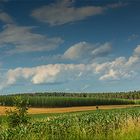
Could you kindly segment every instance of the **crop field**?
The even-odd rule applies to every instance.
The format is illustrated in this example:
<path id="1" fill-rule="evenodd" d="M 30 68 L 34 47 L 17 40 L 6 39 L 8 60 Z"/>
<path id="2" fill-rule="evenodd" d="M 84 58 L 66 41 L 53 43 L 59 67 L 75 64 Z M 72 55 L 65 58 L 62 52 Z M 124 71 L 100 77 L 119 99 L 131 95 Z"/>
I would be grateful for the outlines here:
<path id="1" fill-rule="evenodd" d="M 124 140 L 140 140 L 140 107 L 139 92 L 135 95 L 124 93 L 119 95 L 115 98 L 116 95 L 114 93 L 106 94 L 97 94 L 93 95 L 77 94 L 49 94 L 43 93 L 45 94 L 10 95 L 6 95 L 0 96 L 0 104 L 1 102 L 0 111 L 0 140 L 63 140 Z M 8 123 L 8 119 L 6 111 L 10 109 L 14 111 L 15 109 L 15 104 L 14 99 L 20 98 L 28 102 L 29 107 L 28 112 L 29 122 L 25 124 L 23 123 L 16 125 L 12 128 Z M 14 116 L 14 121 L 17 121 L 18 117 Z M 21 104 L 24 110 L 24 102 L 21 102 Z"/>
<path id="2" fill-rule="evenodd" d="M 20 96 L 24 98 L 29 100 L 29 103 L 31 107 L 42 107 L 40 108 L 49 107 L 55 107 L 53 108 L 60 107 L 66 107 L 83 106 L 88 106 L 105 105 L 123 105 L 136 104 L 140 104 L 139 93 L 134 94 L 136 93 L 130 94 L 124 93 L 117 96 L 116 94 L 112 93 L 106 95 L 106 94 L 86 94 L 88 95 L 84 94 L 61 94 L 61 92 L 59 96 L 59 93 L 55 94 L 52 93 L 52 94 L 53 95 L 45 93 L 47 94 L 35 94 L 19 95 Z M 0 104 L 5 106 L 11 106 L 15 103 L 13 103 L 13 98 L 18 95 L 15 95 L 7 96 L 0 96 Z M 129 98 L 126 98 L 127 97 Z"/>
<path id="3" fill-rule="evenodd" d="M 134 107 L 132 108 L 123 109 L 107 110 L 100 110 L 75 113 L 69 113 L 59 114 L 49 115 L 45 114 L 39 115 L 32 115 L 31 120 L 31 121 L 27 126 L 21 125 L 15 128 L 8 128 L 5 123 L 4 118 L 3 121 L 1 116 L 0 127 L 1 128 L 0 135 L 0 139 L 3 140 L 37 140 L 62 140 L 60 139 L 69 140 L 122 140 L 139 140 L 140 136 L 140 108 L 138 107 Z"/>
<path id="4" fill-rule="evenodd" d="M 53 108 L 29 108 L 28 113 L 31 114 L 37 114 L 52 113 L 59 113 L 74 112 L 86 111 L 91 110 L 97 110 L 96 107 L 97 106 L 82 106 L 80 107 L 69 107 Z M 112 109 L 127 108 L 132 107 L 136 107 L 140 105 L 105 105 L 103 106 L 98 106 L 98 109 L 103 110 Z M 5 115 L 6 110 L 12 109 L 13 111 L 14 109 L 14 107 L 4 106 L 0 106 L 0 115 Z"/>

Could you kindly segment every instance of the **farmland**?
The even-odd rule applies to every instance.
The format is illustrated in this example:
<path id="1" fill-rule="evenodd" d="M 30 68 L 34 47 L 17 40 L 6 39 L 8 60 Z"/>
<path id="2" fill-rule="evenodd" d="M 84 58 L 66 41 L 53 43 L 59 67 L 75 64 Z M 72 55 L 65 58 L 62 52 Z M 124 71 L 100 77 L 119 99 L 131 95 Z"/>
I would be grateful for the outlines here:
<path id="1" fill-rule="evenodd" d="M 55 93 L 45 93 L 14 95 L 6 95 L 0 96 L 0 101 L 1 105 L 0 107 L 1 111 L 0 122 L 0 140 L 36 140 L 62 140 L 60 139 L 69 140 L 139 140 L 140 136 L 140 107 L 139 92 L 135 93 L 118 93 L 118 95 L 113 93 L 105 94 L 81 94 Z M 5 108 L 10 109 L 14 104 L 14 97 L 19 97 L 28 101 L 29 105 L 29 109 L 28 111 L 30 119 L 27 124 L 21 124 L 14 127 L 10 127 L 7 122 L 7 116 L 5 116 Z"/>
<path id="2" fill-rule="evenodd" d="M 1 124 L 0 139 L 3 140 L 11 140 L 15 139 L 26 140 L 32 139 L 30 140 L 57 140 L 61 139 L 68 140 L 74 140 L 72 139 L 79 140 L 91 139 L 98 140 L 137 140 L 140 136 L 140 108 L 136 107 L 134 108 L 125 109 L 105 110 L 100 110 L 83 112 L 75 113 L 53 114 L 49 115 L 45 114 L 39 115 L 32 115 L 30 124 L 29 124 L 25 126 L 21 125 L 15 128 L 7 128 L 6 124 L 1 119 Z"/>
<path id="3" fill-rule="evenodd" d="M 96 107 L 97 106 L 83 106 L 79 107 L 69 107 L 53 108 L 31 108 L 33 107 L 29 108 L 28 113 L 31 114 L 43 114 L 48 113 L 46 114 L 51 113 L 60 113 L 75 112 L 88 111 L 93 110 L 97 110 Z M 140 105 L 104 105 L 102 106 L 98 106 L 98 109 L 102 110 L 115 109 L 127 108 L 132 107 L 137 107 Z M 4 106 L 0 106 L 0 115 L 5 115 L 6 110 L 10 110 L 10 109 L 14 110 L 14 107 Z"/>
<path id="4" fill-rule="evenodd" d="M 45 93 L 27 94 L 22 94 L 18 95 L 29 100 L 29 103 L 31 107 L 65 107 L 82 106 L 86 106 L 105 105 L 122 105 L 135 104 L 139 104 L 140 102 L 140 92 L 131 92 L 129 93 L 92 93 L 88 94 L 84 93 Z M 14 99 L 15 95 L 2 95 L 4 96 L 0 96 L 0 101 L 1 105 L 12 106 L 13 104 L 13 97 Z"/>

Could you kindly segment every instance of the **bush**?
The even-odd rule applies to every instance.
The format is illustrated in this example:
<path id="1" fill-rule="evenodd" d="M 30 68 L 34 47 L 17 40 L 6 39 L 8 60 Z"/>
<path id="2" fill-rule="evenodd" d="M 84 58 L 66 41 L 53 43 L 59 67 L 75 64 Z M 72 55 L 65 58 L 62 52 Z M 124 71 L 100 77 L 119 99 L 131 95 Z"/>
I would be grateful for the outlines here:
<path id="1" fill-rule="evenodd" d="M 14 105 L 15 109 L 14 110 L 10 109 L 12 110 L 8 110 L 6 111 L 7 117 L 7 121 L 9 126 L 13 127 L 17 126 L 21 124 L 27 124 L 29 122 L 29 118 L 28 114 L 27 110 L 28 112 L 29 106 L 28 99 L 26 98 L 27 99 L 20 97 L 22 96 L 18 96 L 14 98 Z"/>

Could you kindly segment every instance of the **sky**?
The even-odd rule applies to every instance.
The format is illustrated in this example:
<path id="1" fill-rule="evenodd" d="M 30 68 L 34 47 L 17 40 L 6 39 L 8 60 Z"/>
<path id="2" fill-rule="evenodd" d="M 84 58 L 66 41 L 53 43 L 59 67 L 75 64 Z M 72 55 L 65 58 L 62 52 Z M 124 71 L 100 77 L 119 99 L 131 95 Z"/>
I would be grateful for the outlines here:
<path id="1" fill-rule="evenodd" d="M 140 0 L 0 0 L 0 94 L 43 92 L 100 92 L 108 92 L 140 90 L 140 13 Z"/>

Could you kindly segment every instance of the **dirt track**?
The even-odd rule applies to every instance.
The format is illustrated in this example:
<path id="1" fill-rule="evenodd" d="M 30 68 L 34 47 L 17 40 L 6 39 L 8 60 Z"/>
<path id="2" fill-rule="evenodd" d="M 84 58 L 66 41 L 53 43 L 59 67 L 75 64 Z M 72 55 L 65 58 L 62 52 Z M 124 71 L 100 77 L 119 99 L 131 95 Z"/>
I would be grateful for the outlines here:
<path id="1" fill-rule="evenodd" d="M 50 113 L 61 113 L 70 112 L 85 111 L 92 110 L 96 110 L 96 106 L 85 106 L 81 107 L 74 107 L 58 108 L 30 108 L 29 110 L 29 114 L 35 114 Z M 103 106 L 99 106 L 99 109 L 113 109 L 122 108 L 126 108 L 135 106 L 137 105 L 107 105 Z M 4 115 L 6 110 L 10 109 L 10 108 L 14 109 L 12 107 L 0 106 L 0 115 Z"/>

